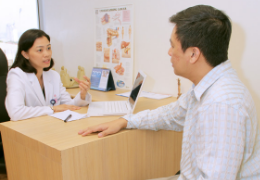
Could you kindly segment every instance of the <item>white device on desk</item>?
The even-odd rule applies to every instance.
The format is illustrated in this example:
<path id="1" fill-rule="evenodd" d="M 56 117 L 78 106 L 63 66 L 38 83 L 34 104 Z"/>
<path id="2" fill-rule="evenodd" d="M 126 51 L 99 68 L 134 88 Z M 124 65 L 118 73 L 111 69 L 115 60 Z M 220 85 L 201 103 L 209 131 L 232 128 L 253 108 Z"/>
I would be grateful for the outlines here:
<path id="1" fill-rule="evenodd" d="M 140 70 L 139 70 L 135 79 L 130 95 L 127 101 L 108 101 L 92 102 L 89 104 L 88 113 L 86 113 L 90 116 L 98 116 L 117 115 L 123 115 L 128 114 L 133 112 L 137 102 L 138 98 L 141 93 L 141 90 L 143 85 L 146 78 L 146 75 Z"/>

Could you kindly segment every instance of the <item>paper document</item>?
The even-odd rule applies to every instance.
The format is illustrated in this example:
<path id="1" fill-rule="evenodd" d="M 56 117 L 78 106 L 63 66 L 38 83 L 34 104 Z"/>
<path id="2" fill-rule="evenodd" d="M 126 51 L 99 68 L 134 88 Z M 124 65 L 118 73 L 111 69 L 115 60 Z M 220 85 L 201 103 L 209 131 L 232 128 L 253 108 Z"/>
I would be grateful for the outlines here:
<path id="1" fill-rule="evenodd" d="M 56 113 L 50 116 L 63 120 L 64 121 L 70 114 L 72 115 L 71 118 L 68 119 L 67 122 L 81 119 L 88 117 L 90 117 L 86 114 L 82 114 L 78 113 L 68 110 L 62 112 Z"/>
<path id="2" fill-rule="evenodd" d="M 142 91 L 141 96 L 142 94 L 142 98 L 143 97 L 154 99 L 162 99 L 167 98 L 172 96 L 173 95 L 166 94 L 152 93 L 153 92 Z"/>
<path id="3" fill-rule="evenodd" d="M 162 99 L 167 98 L 172 96 L 173 95 L 166 94 L 152 93 L 153 92 L 142 91 L 140 95 L 140 97 L 144 97 L 154 99 Z M 124 92 L 126 93 L 116 94 L 116 95 L 125 97 L 129 97 L 130 96 L 130 92 Z"/>
<path id="4" fill-rule="evenodd" d="M 125 97 L 129 97 L 130 95 L 130 91 L 128 92 L 122 93 L 120 94 L 116 94 L 116 95 Z M 141 98 L 141 95 L 140 96 Z"/>

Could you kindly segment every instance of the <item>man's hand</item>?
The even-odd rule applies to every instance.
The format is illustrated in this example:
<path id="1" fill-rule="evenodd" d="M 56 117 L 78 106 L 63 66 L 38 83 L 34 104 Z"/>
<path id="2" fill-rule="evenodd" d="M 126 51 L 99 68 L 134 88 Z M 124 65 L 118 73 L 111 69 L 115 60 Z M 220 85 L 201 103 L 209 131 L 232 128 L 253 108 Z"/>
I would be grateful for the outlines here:
<path id="1" fill-rule="evenodd" d="M 74 79 L 77 83 L 78 82 L 80 90 L 80 95 L 82 100 L 85 100 L 86 95 L 91 86 L 91 83 L 89 78 L 85 76 L 82 77 L 87 81 L 79 80 L 79 79 L 75 77 Z"/>
<path id="2" fill-rule="evenodd" d="M 128 121 L 122 118 L 119 118 L 119 119 L 106 123 L 105 123 L 98 125 L 90 127 L 87 128 L 78 132 L 79 135 L 85 136 L 91 133 L 96 132 L 101 132 L 98 135 L 98 137 L 104 137 L 111 134 L 114 134 L 120 131 L 121 129 L 126 128 L 127 124 Z"/>

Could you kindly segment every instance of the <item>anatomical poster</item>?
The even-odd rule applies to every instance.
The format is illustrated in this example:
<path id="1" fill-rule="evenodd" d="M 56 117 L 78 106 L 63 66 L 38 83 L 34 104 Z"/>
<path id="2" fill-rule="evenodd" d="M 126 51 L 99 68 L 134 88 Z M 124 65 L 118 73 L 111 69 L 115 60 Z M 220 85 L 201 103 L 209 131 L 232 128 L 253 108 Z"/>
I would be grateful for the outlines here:
<path id="1" fill-rule="evenodd" d="M 97 67 L 107 68 L 111 69 L 115 84 L 116 88 L 129 89 L 132 87 L 133 69 L 133 27 L 133 5 L 123 5 L 121 6 L 116 6 L 103 8 L 99 8 L 95 9 L 95 22 L 96 26 L 95 35 L 95 62 L 94 66 Z"/>

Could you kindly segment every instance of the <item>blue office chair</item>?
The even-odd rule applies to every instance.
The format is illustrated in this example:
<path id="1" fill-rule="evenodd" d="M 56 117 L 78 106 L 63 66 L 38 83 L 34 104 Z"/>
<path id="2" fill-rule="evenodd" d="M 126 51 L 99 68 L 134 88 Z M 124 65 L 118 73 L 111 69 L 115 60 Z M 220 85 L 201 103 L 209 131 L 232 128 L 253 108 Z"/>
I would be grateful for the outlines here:
<path id="1" fill-rule="evenodd" d="M 7 59 L 1 48 L 0 49 L 0 123 L 3 122 L 9 121 L 10 119 L 8 115 L 6 110 L 5 105 L 6 89 L 6 79 L 8 71 L 8 68 Z M 1 133 L 0 136 L 0 174 L 5 173 L 6 173 L 6 169 L 5 165 L 3 148 L 1 136 Z"/>

